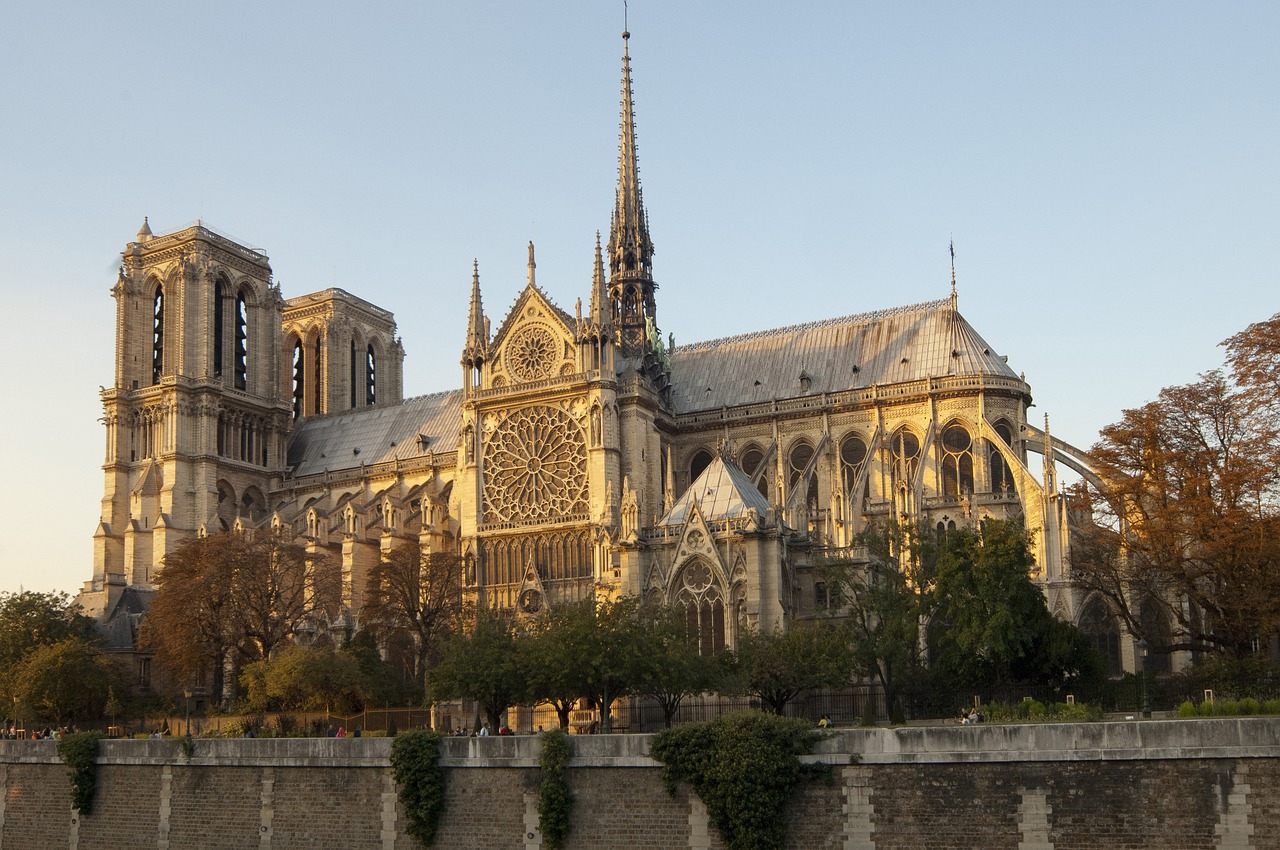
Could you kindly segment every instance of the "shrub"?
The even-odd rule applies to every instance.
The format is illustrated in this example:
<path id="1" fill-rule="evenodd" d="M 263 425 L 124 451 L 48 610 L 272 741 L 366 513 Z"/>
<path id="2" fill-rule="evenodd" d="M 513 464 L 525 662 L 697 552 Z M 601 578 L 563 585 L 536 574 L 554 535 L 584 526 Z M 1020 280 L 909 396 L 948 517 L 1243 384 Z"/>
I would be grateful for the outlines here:
<path id="1" fill-rule="evenodd" d="M 1238 713 L 1245 716 L 1258 714 L 1261 713 L 1261 705 L 1257 700 L 1251 697 L 1245 697 L 1237 702 Z"/>
<path id="2" fill-rule="evenodd" d="M 1178 709 L 1178 716 L 1181 718 L 1191 718 L 1197 716 L 1197 709 L 1194 703 L 1189 700 L 1182 702 Z"/>
<path id="3" fill-rule="evenodd" d="M 570 751 L 567 734 L 561 729 L 557 728 L 542 734 L 542 750 L 538 760 L 542 770 L 539 788 L 539 826 L 547 847 L 551 850 L 561 850 L 571 827 L 570 817 L 574 802 L 565 777 L 565 768 L 570 757 Z"/>
<path id="4" fill-rule="evenodd" d="M 399 788 L 399 798 L 404 807 L 407 820 L 407 832 L 424 846 L 428 846 L 433 842 L 445 801 L 445 774 L 439 763 L 441 734 L 431 730 L 419 730 L 397 736 L 392 745 L 390 758 L 395 780 Z"/>
<path id="5" fill-rule="evenodd" d="M 96 760 L 100 741 L 104 736 L 101 732 L 91 731 L 65 735 L 57 740 L 57 752 L 64 763 L 70 768 L 71 792 L 72 807 L 82 815 L 91 815 L 96 787 L 97 764 Z"/>
<path id="6" fill-rule="evenodd" d="M 734 850 L 781 848 L 786 846 L 785 806 L 796 785 L 804 779 L 831 773 L 827 765 L 802 766 L 799 756 L 811 752 L 819 736 L 806 721 L 757 712 L 727 714 L 711 722 L 688 724 L 663 731 L 654 740 L 651 756 L 664 763 L 664 784 L 673 796 L 678 781 L 687 781 L 705 805 L 726 846 Z"/>

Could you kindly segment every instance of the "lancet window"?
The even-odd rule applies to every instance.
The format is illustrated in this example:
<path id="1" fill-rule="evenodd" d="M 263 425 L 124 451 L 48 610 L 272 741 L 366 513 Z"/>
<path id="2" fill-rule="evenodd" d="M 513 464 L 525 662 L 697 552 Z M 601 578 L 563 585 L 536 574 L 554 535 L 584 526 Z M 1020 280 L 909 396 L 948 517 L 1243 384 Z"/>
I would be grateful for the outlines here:
<path id="1" fill-rule="evenodd" d="M 801 480 L 813 457 L 814 453 L 813 447 L 805 441 L 800 441 L 792 447 L 788 460 L 789 464 L 788 489 L 792 492 L 801 484 Z M 816 507 L 818 499 L 818 484 L 816 474 L 811 474 L 808 479 L 804 502 L 811 507 Z"/>
<path id="2" fill-rule="evenodd" d="M 991 445 L 989 464 L 991 483 L 990 490 L 994 493 L 1016 493 L 1016 488 L 1012 472 L 998 446 Z M 1012 429 L 1006 421 L 1001 420 L 995 423 L 994 428 L 997 434 L 1008 446 L 1012 446 Z"/>
<path id="3" fill-rule="evenodd" d="M 920 455 L 920 442 L 916 435 L 904 427 L 895 432 L 890 440 L 891 472 L 895 492 L 903 488 L 911 488 L 918 470 Z"/>
<path id="4" fill-rule="evenodd" d="M 152 374 L 151 379 L 152 384 L 158 383 L 163 372 L 165 326 L 164 305 L 164 293 L 162 284 L 157 284 L 153 300 Z"/>
<path id="5" fill-rule="evenodd" d="M 249 329 L 247 315 L 246 295 L 242 292 L 237 296 L 235 308 L 235 346 L 234 385 L 236 389 L 247 390 L 248 365 L 247 367 L 248 355 Z"/>
<path id="6" fill-rule="evenodd" d="M 373 345 L 371 344 L 367 347 L 366 356 L 366 394 L 365 401 L 366 405 L 371 406 L 376 405 L 377 393 L 377 359 Z"/>
<path id="7" fill-rule="evenodd" d="M 707 450 L 703 449 L 696 452 L 690 460 L 690 485 L 694 482 L 711 463 L 713 459 L 713 455 Z"/>
<path id="8" fill-rule="evenodd" d="M 747 448 L 743 453 L 741 459 L 741 467 L 751 477 L 755 479 L 765 458 L 764 452 L 754 445 Z M 762 495 L 768 498 L 768 482 L 769 476 L 761 473 L 756 484 L 757 488 Z"/>
<path id="9" fill-rule="evenodd" d="M 215 282 L 213 305 L 213 377 L 220 378 L 223 374 L 225 347 L 225 325 L 224 304 L 226 296 L 225 283 L 221 278 Z"/>
<path id="10" fill-rule="evenodd" d="M 851 504 L 857 503 L 860 497 L 865 497 L 869 491 L 869 479 L 864 482 L 862 493 L 857 494 L 853 492 L 868 457 L 868 446 L 861 436 L 856 434 L 850 434 L 841 442 L 840 449 L 841 490 L 845 493 Z"/>
<path id="11" fill-rule="evenodd" d="M 302 341 L 298 339 L 293 347 L 292 370 L 292 400 L 293 404 L 292 413 L 295 421 L 303 417 L 304 413 L 304 402 L 306 395 L 306 361 L 305 352 Z"/>
<path id="12" fill-rule="evenodd" d="M 941 437 L 942 463 L 942 495 L 951 498 L 957 498 L 962 495 L 972 493 L 974 489 L 973 461 L 971 449 L 972 441 L 968 430 L 961 425 L 953 423 L 943 429 Z"/>

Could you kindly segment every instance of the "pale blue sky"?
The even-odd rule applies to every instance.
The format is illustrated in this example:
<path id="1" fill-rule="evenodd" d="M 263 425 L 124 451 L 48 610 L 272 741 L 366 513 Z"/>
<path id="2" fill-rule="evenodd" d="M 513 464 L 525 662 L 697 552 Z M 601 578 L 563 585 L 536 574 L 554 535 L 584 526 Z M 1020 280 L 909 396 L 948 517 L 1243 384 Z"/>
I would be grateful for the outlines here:
<path id="1" fill-rule="evenodd" d="M 1280 3 L 893 3 L 634 0 L 629 9 L 641 176 L 655 243 L 659 325 L 685 342 L 943 297 L 949 292 L 948 241 L 955 238 L 961 312 L 1032 383 L 1038 418 L 1049 412 L 1055 434 L 1084 448 L 1127 408 L 1221 363 L 1221 339 L 1279 310 L 1280 161 Z M 198 219 L 267 253 L 286 297 L 338 285 L 395 312 L 404 341 L 407 395 L 457 387 L 472 259 L 478 257 L 487 312 L 498 322 L 524 283 L 526 242 L 536 242 L 539 283 L 566 309 L 588 296 L 595 230 L 607 232 L 616 176 L 622 4 L 603 0 L 446 3 L 53 3 L 9 4 L 0 63 L 0 281 L 10 319 L 8 406 L 0 427 L 7 456 L 0 496 L 0 589 L 73 589 L 90 576 L 104 456 L 98 387 L 112 380 L 115 266 L 146 214 L 158 233 Z"/>

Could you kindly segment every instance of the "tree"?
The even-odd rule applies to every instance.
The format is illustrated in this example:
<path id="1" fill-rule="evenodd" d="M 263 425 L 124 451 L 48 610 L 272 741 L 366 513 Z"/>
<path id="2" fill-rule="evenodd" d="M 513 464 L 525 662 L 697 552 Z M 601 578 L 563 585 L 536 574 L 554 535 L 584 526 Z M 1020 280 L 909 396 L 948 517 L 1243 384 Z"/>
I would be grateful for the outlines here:
<path id="1" fill-rule="evenodd" d="M 273 657 L 250 664 L 242 671 L 241 680 L 250 710 L 256 711 L 279 710 L 320 710 L 343 713 L 361 710 L 363 706 L 363 677 L 359 662 L 348 652 L 311 648 L 294 645 L 286 648 Z"/>
<path id="2" fill-rule="evenodd" d="M 112 671 L 102 653 L 81 638 L 72 636 L 55 643 L 40 646 L 29 652 L 18 669 L 14 681 L 15 694 L 21 703 L 60 725 L 64 719 L 101 717 L 112 686 Z"/>
<path id="3" fill-rule="evenodd" d="M 73 637 L 88 639 L 93 635 L 92 621 L 81 613 L 79 606 L 64 592 L 48 592 L 23 591 L 16 593 L 0 593 L 0 696 L 7 705 L 15 694 L 14 676 L 24 659 L 35 649 L 54 644 Z"/>
<path id="4" fill-rule="evenodd" d="M 437 701 L 458 698 L 473 700 L 479 704 L 493 730 L 500 726 L 502 713 L 510 706 L 520 701 L 527 693 L 527 680 L 522 650 L 522 636 L 511 618 L 486 608 L 477 611 L 472 628 L 455 635 L 444 644 L 441 661 L 429 674 L 431 698 Z"/>
<path id="5" fill-rule="evenodd" d="M 648 660 L 646 649 L 653 625 L 640 615 L 639 597 L 625 597 L 619 600 L 597 602 L 592 599 L 558 606 L 542 613 L 532 625 L 531 645 L 527 653 L 531 693 L 534 699 L 555 703 L 563 727 L 567 722 L 568 707 L 575 698 L 585 698 L 600 711 L 600 727 L 605 733 L 611 730 L 611 708 L 616 699 L 631 692 L 641 680 Z"/>
<path id="6" fill-rule="evenodd" d="M 201 669 L 213 671 L 214 693 L 221 692 L 223 661 L 230 656 L 246 661 L 267 658 L 290 639 L 309 618 L 335 611 L 341 599 L 331 571 L 303 548 L 267 531 L 254 535 L 226 532 L 187 540 L 165 559 L 165 566 L 157 578 L 157 592 L 144 622 L 144 645 L 153 649 L 160 664 L 181 681 L 191 681 Z"/>
<path id="7" fill-rule="evenodd" d="M 379 564 L 370 573 L 362 621 L 384 643 L 396 631 L 405 630 L 413 636 L 416 650 L 414 675 L 421 681 L 433 662 L 438 660 L 443 642 L 456 631 L 463 615 L 461 587 L 461 560 L 455 553 L 436 553 L 425 551 L 415 539 L 385 554 Z"/>
<path id="8" fill-rule="evenodd" d="M 788 703 L 806 690 L 841 687 L 850 683 L 854 668 L 854 661 L 847 634 L 841 629 L 823 625 L 806 627 L 798 625 L 785 631 L 775 630 L 766 634 L 751 629 L 740 635 L 734 673 L 741 691 L 759 698 L 764 706 L 775 714 L 782 715 Z"/>
<path id="9" fill-rule="evenodd" d="M 871 555 L 869 564 L 861 564 L 843 560 L 825 562 L 818 569 L 848 630 L 855 673 L 880 681 L 891 718 L 900 715 L 899 690 L 905 680 L 921 667 L 920 623 L 924 613 L 929 585 L 924 575 L 931 570 L 937 549 L 924 536 L 905 532 L 895 525 L 869 528 L 859 539 Z"/>
<path id="10" fill-rule="evenodd" d="M 672 727 L 674 717 L 685 697 L 714 690 L 722 676 L 724 665 L 721 657 L 700 655 L 695 640 L 691 638 L 683 609 L 663 606 L 656 609 L 644 608 L 641 613 L 652 626 L 641 647 L 641 665 L 634 689 L 636 693 L 653 699 L 661 708 L 666 729 Z"/>
<path id="11" fill-rule="evenodd" d="M 1029 578 L 1034 564 L 1029 538 L 1020 520 L 985 520 L 978 529 L 949 530 L 939 542 L 935 584 L 929 604 L 930 619 L 928 637 L 930 660 L 940 678 L 958 686 L 998 686 L 1008 684 L 1064 684 L 1101 667 L 1087 640 L 1072 625 L 1056 621 L 1048 609 L 1043 594 Z"/>
<path id="12" fill-rule="evenodd" d="M 1217 652 L 1241 659 L 1251 653 L 1257 640 L 1280 629 L 1280 437 L 1275 426 L 1275 387 L 1264 386 L 1276 362 L 1264 327 L 1255 326 L 1227 341 L 1236 375 L 1209 372 L 1192 384 L 1164 389 L 1156 401 L 1123 413 L 1120 421 L 1104 429 L 1091 452 L 1101 481 L 1084 481 L 1075 493 L 1075 508 L 1092 519 L 1073 544 L 1073 576 L 1082 587 L 1105 597 L 1133 636 L 1146 639 L 1156 653 L 1184 650 Z M 1280 322 L 1263 323 L 1274 336 Z"/>

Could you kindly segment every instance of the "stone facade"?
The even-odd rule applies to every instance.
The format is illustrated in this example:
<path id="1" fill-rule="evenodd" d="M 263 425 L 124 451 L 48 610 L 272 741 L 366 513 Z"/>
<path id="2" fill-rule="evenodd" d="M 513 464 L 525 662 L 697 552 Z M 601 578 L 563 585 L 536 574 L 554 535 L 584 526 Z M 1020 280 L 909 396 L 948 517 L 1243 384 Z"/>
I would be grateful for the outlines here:
<path id="1" fill-rule="evenodd" d="M 854 850 L 982 847 L 1045 850 L 1077 848 L 1280 848 L 1280 809 L 1273 789 L 1280 778 L 1280 720 L 1268 717 L 1225 720 L 846 730 L 823 742 L 814 758 L 833 764 L 833 782 L 801 786 L 786 811 L 790 846 Z M 407 834 L 389 763 L 390 739 L 197 740 L 188 758 L 177 741 L 114 741 L 103 744 L 94 814 L 82 817 L 71 811 L 67 773 L 50 741 L 0 743 L 0 850 L 61 846 L 98 848 L 299 848 L 315 846 L 407 850 L 417 845 Z M 699 798 L 682 785 L 673 798 L 663 790 L 660 766 L 647 757 L 650 735 L 575 736 L 567 778 L 576 799 L 567 847 L 723 848 Z M 543 846 L 536 815 L 537 737 L 445 740 L 446 804 L 435 846 L 529 850 Z"/>
<path id="2" fill-rule="evenodd" d="M 337 288 L 284 300 L 263 254 L 198 225 L 157 237 L 146 224 L 127 249 L 117 288 L 116 382 L 103 393 L 107 443 L 102 521 L 96 534 L 94 573 L 79 600 L 104 621 L 140 612 L 168 553 L 191 536 L 225 528 L 273 529 L 303 543 L 341 573 L 348 623 L 357 620 L 369 571 L 382 554 L 410 540 L 461 556 L 467 596 L 484 605 L 528 612 L 592 596 L 641 595 L 688 609 L 706 647 L 733 646 L 743 628 L 781 629 L 814 616 L 829 604 L 813 565 L 822 557 L 864 558 L 853 542 L 868 523 L 893 519 L 940 529 L 971 526 L 985 518 L 1024 517 L 1035 543 L 1036 575 L 1056 615 L 1079 621 L 1084 609 L 1068 580 L 1067 510 L 1056 480 L 1058 462 L 1089 475 L 1087 457 L 1028 420 L 1031 386 L 961 317 L 955 288 L 940 300 L 680 346 L 659 331 L 653 244 L 638 177 L 629 54 L 624 47 L 620 169 L 609 239 L 596 245 L 594 273 L 572 313 L 553 303 L 537 283 L 534 249 L 530 244 L 526 287 L 495 328 L 483 309 L 479 269 L 472 269 L 470 315 L 458 318 L 463 386 L 455 391 L 403 400 L 402 353 L 393 315 Z M 1130 669 L 1133 650 L 1104 611 L 1097 627 L 1112 630 Z"/>

